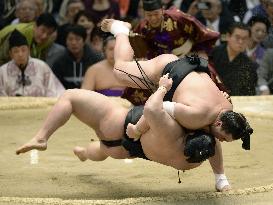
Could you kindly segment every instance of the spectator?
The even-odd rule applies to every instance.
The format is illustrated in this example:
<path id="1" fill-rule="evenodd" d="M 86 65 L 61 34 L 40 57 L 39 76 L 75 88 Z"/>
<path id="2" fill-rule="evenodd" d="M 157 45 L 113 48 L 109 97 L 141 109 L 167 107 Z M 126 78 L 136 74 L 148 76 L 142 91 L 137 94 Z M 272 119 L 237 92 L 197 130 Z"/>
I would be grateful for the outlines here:
<path id="1" fill-rule="evenodd" d="M 226 35 L 229 27 L 233 24 L 235 20 L 234 18 L 227 8 L 225 8 L 221 1 L 222 0 L 201 0 L 202 4 L 203 3 L 208 6 L 200 7 L 201 12 L 200 15 L 197 15 L 197 19 L 211 30 L 219 32 L 221 34 L 220 38 L 217 42 L 216 44 L 218 45 L 223 42 L 226 41 Z"/>
<path id="2" fill-rule="evenodd" d="M 271 24 L 268 34 L 264 41 L 263 40 L 262 45 L 266 48 L 273 48 L 273 26 L 272 28 L 273 22 L 273 0 L 268 0 L 266 4 L 266 11 L 267 17 Z"/>
<path id="3" fill-rule="evenodd" d="M 8 41 L 9 37 L 13 30 L 17 29 L 19 31 L 26 37 L 29 45 L 30 45 L 30 49 L 31 57 L 37 58 L 45 60 L 49 47 L 52 45 L 53 41 L 52 35 L 57 28 L 57 24 L 54 18 L 51 14 L 45 13 L 38 17 L 35 23 L 21 24 L 11 25 L 6 27 L 0 31 L 0 48 L 1 46 L 0 55 L 0 65 L 4 64 L 10 60 L 9 53 L 9 45 Z"/>
<path id="4" fill-rule="evenodd" d="M 105 33 L 101 31 L 102 30 L 98 27 L 95 27 L 92 31 L 90 37 L 90 47 L 95 51 L 98 53 L 103 55 L 103 42 L 105 35 Z"/>
<path id="5" fill-rule="evenodd" d="M 271 25 L 269 21 L 266 17 L 260 16 L 254 16 L 249 20 L 248 24 L 251 30 L 251 37 L 246 50 L 246 53 L 248 57 L 258 64 L 260 64 L 260 62 L 263 56 L 264 55 L 265 49 L 261 44 L 261 43 L 266 37 L 268 33 L 269 29 Z"/>
<path id="6" fill-rule="evenodd" d="M 95 26 L 95 25 L 92 18 L 90 14 L 86 11 L 80 10 L 82 11 L 80 11 L 75 15 L 74 20 L 74 24 L 83 26 L 86 29 L 87 33 L 86 44 L 90 46 L 91 46 L 91 42 L 90 39 L 91 33 Z"/>
<path id="7" fill-rule="evenodd" d="M 105 59 L 95 64 L 88 68 L 84 77 L 83 83 L 81 88 L 84 89 L 95 91 L 108 96 L 121 96 L 123 92 L 123 89 L 121 85 L 113 73 L 114 63 L 114 54 L 115 38 L 112 36 L 108 36 L 104 41 L 103 49 L 105 57 Z"/>
<path id="8" fill-rule="evenodd" d="M 120 19 L 120 10 L 118 2 L 114 0 L 84 0 L 86 10 L 94 17 L 94 21 L 97 26 L 100 26 L 100 23 L 103 19 L 110 18 Z"/>
<path id="9" fill-rule="evenodd" d="M 80 88 L 83 78 L 88 67 L 101 60 L 103 58 L 85 44 L 86 35 L 86 31 L 84 27 L 77 25 L 73 25 L 67 28 L 67 32 L 66 45 L 67 45 L 66 52 L 59 58 L 57 60 L 54 64 L 52 69 L 55 74 L 64 86 L 67 89 L 76 88 Z"/>
<path id="10" fill-rule="evenodd" d="M 272 50 L 271 48 L 266 50 L 263 58 L 257 72 L 258 74 L 258 94 L 262 95 L 266 95 L 273 94 L 273 48 Z"/>
<path id="11" fill-rule="evenodd" d="M 20 1 L 16 6 L 15 16 L 18 17 L 12 21 L 12 24 L 25 23 L 29 23 L 35 21 L 38 16 L 38 8 L 36 5 L 34 0 L 20 0 Z"/>
<path id="12" fill-rule="evenodd" d="M 227 35 L 227 44 L 223 44 L 215 48 L 212 53 L 212 57 L 215 68 L 224 84 L 228 90 L 229 94 L 233 96 L 240 96 L 255 95 L 255 87 L 257 83 L 257 77 L 256 68 L 257 68 L 256 64 L 249 59 L 244 52 L 245 52 L 249 39 L 250 35 L 250 31 L 249 27 L 242 23 L 237 22 L 232 25 Z"/>
<path id="13" fill-rule="evenodd" d="M 186 54 L 190 51 L 198 52 L 207 53 L 211 50 L 215 42 L 218 38 L 218 34 L 219 33 L 207 30 L 202 24 L 193 17 L 186 14 L 174 8 L 169 10 L 162 10 L 161 0 L 154 0 L 150 1 L 146 0 L 143 0 L 143 5 L 145 18 L 135 29 L 135 31 L 143 36 L 145 41 L 148 48 L 147 54 L 145 56 L 149 59 L 161 54 L 166 53 L 172 53 L 178 56 Z"/>
<path id="14" fill-rule="evenodd" d="M 69 0 L 67 3 L 66 8 L 65 23 L 60 26 L 59 26 L 58 30 L 57 34 L 58 33 L 57 37 L 56 42 L 57 43 L 61 45 L 66 46 L 66 37 L 67 33 L 66 29 L 70 26 L 74 24 L 74 19 L 77 13 L 80 11 L 85 9 L 83 2 L 80 0 Z"/>
<path id="15" fill-rule="evenodd" d="M 42 61 L 38 59 L 33 58 L 29 57 L 30 51 L 27 41 L 23 34 L 15 29 L 11 34 L 9 40 L 9 52 L 12 60 L 0 67 L 0 96 L 34 96 L 55 97 L 59 96 L 64 92 L 64 88 L 55 76 L 47 64 Z"/>

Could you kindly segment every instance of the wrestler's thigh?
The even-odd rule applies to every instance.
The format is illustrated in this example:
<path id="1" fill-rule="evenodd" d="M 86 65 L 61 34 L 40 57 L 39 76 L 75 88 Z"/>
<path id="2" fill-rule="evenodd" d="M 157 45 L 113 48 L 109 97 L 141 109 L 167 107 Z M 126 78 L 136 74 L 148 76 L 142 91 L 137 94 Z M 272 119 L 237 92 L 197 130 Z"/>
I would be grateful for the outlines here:
<path id="1" fill-rule="evenodd" d="M 167 64 L 177 58 L 176 56 L 172 55 L 168 54 L 170 55 L 161 55 L 157 57 L 150 60 L 144 61 L 138 61 L 138 63 L 135 61 L 129 61 L 131 62 L 123 61 L 118 61 L 115 63 L 115 67 L 114 71 L 119 80 L 121 80 L 124 85 L 131 87 L 135 87 L 140 86 L 145 89 L 146 88 L 140 80 L 137 79 L 142 79 L 144 78 L 145 80 L 150 81 L 154 84 L 157 84 L 160 78 L 164 68 Z M 136 85 L 137 82 L 138 85 Z"/>
<path id="2" fill-rule="evenodd" d="M 119 109 L 119 105 L 113 102 L 112 102 L 110 98 L 99 93 L 82 89 L 73 89 L 69 91 L 71 92 L 70 99 L 72 105 L 73 113 L 75 116 L 85 123 L 92 125 L 95 122 L 103 118 L 107 115 L 113 110 Z"/>

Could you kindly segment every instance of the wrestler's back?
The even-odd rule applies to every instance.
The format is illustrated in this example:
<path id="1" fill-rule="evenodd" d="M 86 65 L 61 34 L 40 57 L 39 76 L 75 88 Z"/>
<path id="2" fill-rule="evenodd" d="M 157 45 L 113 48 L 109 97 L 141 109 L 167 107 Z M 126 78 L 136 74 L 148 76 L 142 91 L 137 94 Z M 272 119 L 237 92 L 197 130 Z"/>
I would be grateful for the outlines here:
<path id="1" fill-rule="evenodd" d="M 192 72 L 186 76 L 180 84 L 176 90 L 173 97 L 173 101 L 182 103 L 189 106 L 194 107 L 200 108 L 201 107 L 205 108 L 204 111 L 207 119 L 215 120 L 219 113 L 221 111 L 225 109 L 230 110 L 232 109 L 232 105 L 222 94 L 218 88 L 215 84 L 206 73 Z"/>
<path id="2" fill-rule="evenodd" d="M 185 134 L 184 130 L 181 128 L 182 129 L 178 132 L 173 132 L 172 136 L 168 136 L 160 135 L 160 133 L 155 133 L 155 131 L 151 130 L 151 129 L 144 134 L 142 135 L 141 140 L 142 147 L 145 154 L 150 160 L 181 170 L 187 170 L 200 166 L 201 163 L 189 163 L 185 160 L 188 158 L 184 156 L 184 152 L 185 142 L 184 138 Z"/>

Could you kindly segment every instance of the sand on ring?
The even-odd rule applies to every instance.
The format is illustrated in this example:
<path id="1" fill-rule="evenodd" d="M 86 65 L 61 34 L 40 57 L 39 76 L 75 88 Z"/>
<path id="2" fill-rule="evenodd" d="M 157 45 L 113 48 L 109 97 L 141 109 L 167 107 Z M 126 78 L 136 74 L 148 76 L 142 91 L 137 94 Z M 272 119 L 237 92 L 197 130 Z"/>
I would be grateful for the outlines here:
<path id="1" fill-rule="evenodd" d="M 226 174 L 234 190 L 224 193 L 219 193 L 214 191 L 214 177 L 207 161 L 201 167 L 180 174 L 182 183 L 178 185 L 177 170 L 169 167 L 139 159 L 135 159 L 130 163 L 126 163 L 122 160 L 108 159 L 103 162 L 94 162 L 90 161 L 82 163 L 73 155 L 73 147 L 77 145 L 84 146 L 91 140 L 97 140 L 95 133 L 72 116 L 68 123 L 57 131 L 49 142 L 47 151 L 38 153 L 39 157 L 38 163 L 31 164 L 30 153 L 18 156 L 15 155 L 15 149 L 33 136 L 40 126 L 52 105 L 57 101 L 53 98 L 0 98 L 0 128 L 1 132 L 0 155 L 0 205 L 23 204 L 167 204 L 241 204 L 272 204 L 273 198 L 273 182 L 272 171 L 273 165 L 272 142 L 273 124 L 273 96 L 260 96 L 258 97 L 232 97 L 235 110 L 246 114 L 254 131 L 251 140 L 251 151 L 245 151 L 241 149 L 241 141 L 230 143 L 223 143 L 224 162 Z M 131 106 L 127 101 L 116 98 L 111 98 L 125 106 Z"/>

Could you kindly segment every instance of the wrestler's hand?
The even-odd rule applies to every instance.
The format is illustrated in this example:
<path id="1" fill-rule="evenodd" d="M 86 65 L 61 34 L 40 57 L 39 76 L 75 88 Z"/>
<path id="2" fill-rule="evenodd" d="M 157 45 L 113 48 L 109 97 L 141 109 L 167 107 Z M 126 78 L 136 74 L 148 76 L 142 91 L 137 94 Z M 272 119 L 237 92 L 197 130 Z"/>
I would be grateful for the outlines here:
<path id="1" fill-rule="evenodd" d="M 228 93 L 227 93 L 223 91 L 221 91 L 222 95 L 231 103 L 232 103 L 231 99 Z"/>
<path id="2" fill-rule="evenodd" d="M 170 77 L 169 79 L 169 73 L 168 73 L 164 75 L 160 78 L 159 83 L 159 87 L 162 86 L 166 88 L 168 92 L 170 89 L 171 89 L 173 81 Z"/>
<path id="3" fill-rule="evenodd" d="M 222 189 L 218 189 L 216 186 L 216 191 L 220 192 L 224 192 L 232 190 L 231 186 L 229 185 L 224 186 Z"/>
<path id="4" fill-rule="evenodd" d="M 126 134 L 130 137 L 128 138 L 134 139 L 134 141 L 138 140 L 141 136 L 141 134 L 138 130 L 136 126 L 136 125 L 130 123 L 127 125 Z"/>
<path id="5" fill-rule="evenodd" d="M 226 176 L 224 175 L 226 174 L 216 174 L 215 177 L 215 187 L 218 192 L 223 192 L 228 191 L 232 189 L 228 181 Z"/>

